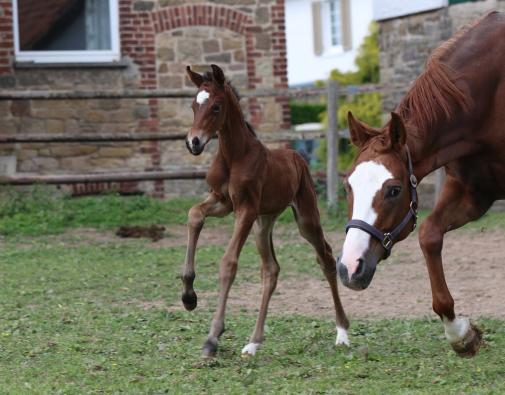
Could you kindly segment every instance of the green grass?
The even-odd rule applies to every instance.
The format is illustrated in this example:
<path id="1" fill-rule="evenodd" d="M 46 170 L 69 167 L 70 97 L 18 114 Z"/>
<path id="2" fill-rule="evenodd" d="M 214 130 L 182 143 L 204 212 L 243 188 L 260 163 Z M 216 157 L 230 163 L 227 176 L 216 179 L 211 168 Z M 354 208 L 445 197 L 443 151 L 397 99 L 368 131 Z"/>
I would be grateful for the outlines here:
<path id="1" fill-rule="evenodd" d="M 127 197 L 111 194 L 100 196 L 74 198 L 48 193 L 46 189 L 35 187 L 23 192 L 10 189 L 0 190 L 0 235 L 9 236 L 37 236 L 63 233 L 68 229 L 83 227 L 91 227 L 99 229 L 111 229 L 123 225 L 150 225 L 154 224 L 171 225 L 181 225 L 186 224 L 188 211 L 193 205 L 201 200 L 197 198 L 180 198 L 165 200 L 159 200 L 144 196 L 135 196 Z M 343 229 L 347 220 L 347 208 L 345 202 L 341 202 L 338 210 L 328 211 L 324 202 L 320 200 L 319 205 L 323 227 L 327 230 Z M 505 229 L 505 212 L 494 212 L 487 214 L 479 220 L 464 226 L 469 229 L 496 228 Z M 233 221 L 232 215 L 222 219 L 211 218 L 206 222 L 211 226 L 231 225 Z M 294 221 L 291 210 L 287 209 L 278 219 L 278 223 L 286 224 Z M 429 210 L 420 210 L 420 223 L 429 214 Z"/>
<path id="2" fill-rule="evenodd" d="M 200 358 L 201 347 L 209 328 L 218 282 L 218 264 L 225 246 L 216 245 L 202 246 L 197 251 L 197 275 L 195 286 L 201 300 L 206 299 L 212 308 L 185 312 L 180 303 L 180 271 L 186 247 L 161 248 L 145 240 L 113 241 L 93 241 L 72 233 L 56 237 L 50 236 L 78 226 L 108 229 L 124 224 L 185 224 L 187 210 L 196 201 L 181 199 L 164 202 L 142 197 L 125 198 L 109 195 L 98 198 L 54 198 L 46 194 L 31 192 L 23 196 L 13 195 L 13 199 L 0 201 L 0 231 L 5 235 L 0 252 L 0 394 L 163 393 L 189 393 L 236 394 L 251 393 L 434 394 L 505 394 L 505 321 L 481 318 L 476 321 L 484 329 L 486 345 L 474 359 L 461 359 L 454 354 L 444 338 L 442 324 L 431 318 L 366 321 L 352 321 L 350 333 L 352 345 L 349 349 L 335 348 L 334 321 L 315 317 L 287 315 L 267 317 L 266 344 L 255 357 L 245 360 L 240 357 L 240 350 L 246 344 L 254 325 L 255 317 L 246 311 L 228 314 L 217 360 L 205 361 Z M 309 245 L 292 242 L 287 235 L 275 250 L 282 264 L 282 277 L 300 281 L 307 276 L 323 278 Z M 250 240 L 242 252 L 236 283 L 259 283 L 258 256 Z M 503 214 L 492 213 L 471 227 L 503 227 Z M 323 210 L 323 222 L 326 229 L 340 227 L 344 221 L 343 216 L 329 215 Z M 231 219 L 210 221 L 210 232 L 218 232 L 231 225 Z M 287 211 L 280 219 L 281 224 L 292 221 L 292 215 Z"/>
<path id="3" fill-rule="evenodd" d="M 180 284 L 179 273 L 185 247 L 152 248 L 150 242 L 76 244 L 40 237 L 22 241 L 8 239 L 0 253 L 0 272 L 3 276 L 0 297 L 0 393 L 18 394 L 29 393 L 203 393 L 341 393 L 345 394 L 412 393 L 505 393 L 505 323 L 499 320 L 481 319 L 477 322 L 484 328 L 487 345 L 473 360 L 461 359 L 452 352 L 443 337 L 442 327 L 438 321 L 430 319 L 406 320 L 353 321 L 350 333 L 352 341 L 351 349 L 334 348 L 334 321 L 301 316 L 270 316 L 267 321 L 265 345 L 254 358 L 243 360 L 239 354 L 253 328 L 255 317 L 244 313 L 227 315 L 227 330 L 222 338 L 218 359 L 208 362 L 200 359 L 200 348 L 210 325 L 211 311 L 200 308 L 190 313 L 182 310 L 179 300 Z M 299 245 L 286 245 L 278 249 L 279 259 L 283 260 L 283 276 L 296 276 L 301 273 L 322 277 L 314 261 L 310 269 L 305 267 L 311 247 Z M 217 265 L 224 247 L 210 246 L 198 250 L 197 291 L 216 291 Z M 258 282 L 258 258 L 251 243 L 247 243 L 242 257 L 237 282 Z"/>

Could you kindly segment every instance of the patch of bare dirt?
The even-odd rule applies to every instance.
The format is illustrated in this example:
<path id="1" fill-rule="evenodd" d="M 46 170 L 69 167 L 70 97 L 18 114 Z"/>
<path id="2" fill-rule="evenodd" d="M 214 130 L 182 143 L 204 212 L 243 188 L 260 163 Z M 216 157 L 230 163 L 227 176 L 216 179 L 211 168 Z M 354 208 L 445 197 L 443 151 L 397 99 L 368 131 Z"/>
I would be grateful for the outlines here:
<path id="1" fill-rule="evenodd" d="M 505 268 L 504 259 L 505 232 L 498 230 L 480 232 L 474 231 L 463 231 L 448 234 L 445 239 L 443 255 L 445 272 L 448 284 L 455 301 L 456 313 L 472 317 L 484 316 L 505 318 Z M 380 264 L 371 285 L 367 290 L 359 292 L 350 290 L 340 285 L 339 289 L 345 309 L 350 317 L 370 318 L 434 316 L 431 305 L 431 293 L 427 271 L 416 235 L 412 236 L 395 247 L 392 255 L 387 261 Z M 320 279 L 309 277 L 283 278 L 282 268 L 277 289 L 272 298 L 269 310 L 272 314 L 296 313 L 306 315 L 333 317 L 333 311 L 330 290 L 322 275 Z M 246 311 L 255 314 L 260 302 L 261 284 L 235 284 L 230 293 L 229 304 L 231 311 Z M 215 307 L 216 293 L 199 293 L 199 308 Z M 343 241 L 343 235 L 332 232 L 326 235 L 337 254 Z M 177 300 L 169 309 L 184 309 Z M 294 234 L 289 236 L 290 242 L 298 241 Z M 284 241 L 276 239 L 275 244 Z"/>
<path id="2" fill-rule="evenodd" d="M 443 253 L 445 273 L 448 284 L 455 301 L 456 313 L 472 317 L 486 316 L 505 318 L 505 231 L 499 230 L 476 231 L 464 230 L 448 233 L 445 238 Z M 341 297 L 346 311 L 350 317 L 368 317 L 373 318 L 435 316 L 431 307 L 431 292 L 425 263 L 415 234 L 394 247 L 392 255 L 387 261 L 380 263 L 371 286 L 365 291 L 358 292 L 339 286 Z M 305 276 L 289 277 L 281 270 L 284 262 L 280 261 L 281 273 L 277 289 L 272 298 L 269 311 L 274 314 L 297 313 L 307 315 L 333 317 L 333 311 L 330 290 L 321 272 L 320 278 Z M 255 314 L 260 303 L 261 285 L 257 283 L 235 284 L 230 292 L 229 305 L 230 311 L 245 311 Z M 133 240 L 121 239 L 114 235 L 114 231 L 101 231 L 90 229 L 76 229 L 59 236 L 51 236 L 54 240 L 72 245 L 82 243 L 131 243 Z M 145 241 L 153 248 L 186 246 L 187 226 L 168 226 L 164 239 L 155 242 Z M 203 228 L 198 245 L 227 245 L 231 230 L 221 227 Z M 303 242 L 295 226 L 282 225 L 275 229 L 274 245 Z M 131 301 L 142 307 L 175 310 L 183 310 L 181 302 L 176 300 L 168 305 L 162 301 Z M 215 306 L 217 292 L 200 292 L 196 289 L 199 296 L 198 308 L 203 309 Z M 343 242 L 343 232 L 326 232 L 327 239 L 338 256 Z"/>

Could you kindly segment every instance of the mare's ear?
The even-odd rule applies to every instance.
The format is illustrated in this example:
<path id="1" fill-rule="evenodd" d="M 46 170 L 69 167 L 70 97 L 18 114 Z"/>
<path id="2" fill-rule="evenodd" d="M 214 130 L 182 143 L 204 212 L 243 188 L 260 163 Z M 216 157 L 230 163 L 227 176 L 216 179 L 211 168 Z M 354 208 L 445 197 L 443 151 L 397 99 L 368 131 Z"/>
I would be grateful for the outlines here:
<path id="1" fill-rule="evenodd" d="M 403 120 L 399 114 L 392 112 L 391 115 L 391 121 L 389 127 L 389 135 L 391 144 L 391 148 L 398 146 L 402 147 L 406 142 L 406 129 Z"/>
<path id="2" fill-rule="evenodd" d="M 188 65 L 186 68 L 187 73 L 190 79 L 198 88 L 202 85 L 203 81 L 203 76 L 191 70 L 190 66 Z"/>
<path id="3" fill-rule="evenodd" d="M 365 124 L 355 118 L 350 110 L 348 113 L 348 125 L 350 133 L 351 141 L 355 146 L 360 147 L 370 138 L 375 135 L 377 135 L 377 131 Z"/>
<path id="4" fill-rule="evenodd" d="M 225 81 L 225 78 L 223 70 L 218 66 L 214 64 L 211 64 L 211 69 L 212 67 L 214 81 L 218 83 L 220 85 L 224 85 Z"/>

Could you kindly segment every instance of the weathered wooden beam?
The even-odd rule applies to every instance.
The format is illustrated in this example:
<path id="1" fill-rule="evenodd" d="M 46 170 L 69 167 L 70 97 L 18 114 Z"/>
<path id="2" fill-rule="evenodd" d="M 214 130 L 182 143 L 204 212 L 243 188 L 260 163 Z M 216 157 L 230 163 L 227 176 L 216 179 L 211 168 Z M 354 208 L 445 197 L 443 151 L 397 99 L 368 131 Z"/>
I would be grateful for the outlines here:
<path id="1" fill-rule="evenodd" d="M 77 184 L 86 183 L 109 182 L 153 181 L 158 180 L 191 179 L 204 179 L 208 169 L 200 169 L 196 170 L 192 170 L 170 171 L 160 171 L 138 172 L 125 173 L 121 172 L 114 173 L 78 174 L 52 175 L 26 175 L 0 176 L 0 185 L 21 185 L 44 184 Z"/>
<path id="2" fill-rule="evenodd" d="M 331 79 L 328 84 L 327 110 L 328 124 L 326 141 L 327 139 L 327 177 L 326 181 L 327 189 L 327 201 L 328 207 L 333 208 L 336 206 L 338 199 L 338 170 L 337 166 L 338 154 L 338 94 L 339 88 L 336 82 Z"/>
<path id="3" fill-rule="evenodd" d="M 193 98 L 195 95 L 195 90 L 166 90 L 162 89 L 150 90 L 135 89 L 137 90 L 109 91 L 64 91 L 34 90 L 28 91 L 6 90 L 0 92 L 0 100 L 60 100 L 105 99 L 142 99 L 157 98 L 162 99 L 185 98 Z M 327 87 L 322 88 L 301 88 L 279 89 L 264 89 L 250 90 L 241 92 L 241 96 L 246 98 L 251 97 L 282 97 L 295 98 L 309 96 L 325 95 L 327 92 Z M 381 92 L 381 85 L 369 84 L 368 85 L 350 86 L 346 86 L 339 89 L 339 96 L 343 96 L 369 92 Z"/>
<path id="4" fill-rule="evenodd" d="M 110 142 L 158 141 L 165 141 L 182 140 L 186 138 L 186 133 L 175 132 L 153 133 L 136 132 L 132 133 L 113 133 L 109 132 L 105 133 L 54 133 L 40 132 L 42 133 L 18 134 L 0 134 L 0 144 L 27 143 L 87 143 Z M 268 142 L 277 141 L 288 141 L 310 139 L 319 139 L 325 137 L 325 132 L 321 130 L 295 131 L 287 129 L 276 132 L 259 132 L 258 136 L 260 140 Z M 342 131 L 345 135 L 347 131 Z"/>

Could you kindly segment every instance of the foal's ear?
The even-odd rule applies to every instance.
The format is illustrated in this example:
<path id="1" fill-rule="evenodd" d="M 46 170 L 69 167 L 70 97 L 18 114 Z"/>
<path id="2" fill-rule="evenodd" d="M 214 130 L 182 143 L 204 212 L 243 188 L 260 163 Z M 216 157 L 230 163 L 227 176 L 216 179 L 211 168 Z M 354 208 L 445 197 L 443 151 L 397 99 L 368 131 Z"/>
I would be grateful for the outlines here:
<path id="1" fill-rule="evenodd" d="M 204 80 L 202 75 L 199 74 L 191 70 L 190 66 L 188 65 L 186 68 L 187 73 L 192 82 L 199 88 L 202 84 Z"/>
<path id="2" fill-rule="evenodd" d="M 350 110 L 348 113 L 348 125 L 350 133 L 351 141 L 355 146 L 360 147 L 371 137 L 377 133 L 372 128 L 356 119 Z"/>
<path id="3" fill-rule="evenodd" d="M 214 64 L 211 64 L 211 69 L 212 67 L 214 81 L 218 83 L 220 85 L 224 85 L 225 81 L 225 78 L 223 70 L 218 66 Z"/>
<path id="4" fill-rule="evenodd" d="M 400 115 L 392 111 L 391 116 L 391 121 L 389 127 L 389 132 L 391 144 L 391 148 L 394 148 L 394 146 L 401 146 L 405 145 L 406 141 L 406 129 L 403 121 Z"/>

